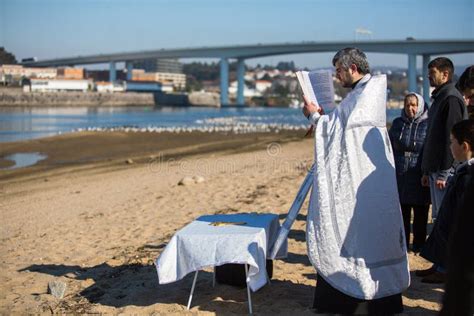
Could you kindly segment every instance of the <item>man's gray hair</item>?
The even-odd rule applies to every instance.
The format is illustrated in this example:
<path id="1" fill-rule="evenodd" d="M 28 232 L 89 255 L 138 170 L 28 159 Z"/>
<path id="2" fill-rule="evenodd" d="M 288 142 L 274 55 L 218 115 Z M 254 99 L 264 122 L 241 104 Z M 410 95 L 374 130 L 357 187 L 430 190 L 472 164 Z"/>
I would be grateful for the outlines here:
<path id="1" fill-rule="evenodd" d="M 338 61 L 345 69 L 349 69 L 352 64 L 356 65 L 359 72 L 364 75 L 370 72 L 370 68 L 365 53 L 360 50 L 360 49 L 352 47 L 349 47 L 342 49 L 336 53 L 332 61 L 334 67 Z"/>

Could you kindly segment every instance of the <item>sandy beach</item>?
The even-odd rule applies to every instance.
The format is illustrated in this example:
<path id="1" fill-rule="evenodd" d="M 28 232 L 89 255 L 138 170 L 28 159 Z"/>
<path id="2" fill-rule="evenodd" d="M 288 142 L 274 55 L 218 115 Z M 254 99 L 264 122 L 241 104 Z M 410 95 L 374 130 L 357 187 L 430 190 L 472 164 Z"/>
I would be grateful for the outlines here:
<path id="1" fill-rule="evenodd" d="M 76 133 L 29 141 L 0 144 L 0 157 L 19 152 L 41 152 L 49 157 L 34 166 L 11 170 L 0 170 L 0 214 L 2 221 L 0 232 L 0 313 L 67 313 L 148 314 L 244 314 L 248 313 L 246 290 L 221 284 L 213 288 L 211 269 L 200 274 L 191 311 L 185 310 L 193 275 L 171 284 L 159 286 L 154 261 L 176 231 L 196 218 L 204 214 L 254 212 L 279 214 L 283 220 L 313 160 L 313 139 L 303 139 L 300 132 L 231 135 L 214 133 L 171 134 L 135 133 Z M 307 208 L 306 202 L 289 235 L 289 258 L 274 261 L 273 281 L 252 295 L 254 314 L 312 314 L 311 305 L 317 275 L 306 254 L 305 227 Z M 412 284 L 402 297 L 406 314 L 435 314 L 440 308 L 443 285 L 422 284 L 412 272 Z M 59 299 L 47 293 L 48 281 L 63 281 L 67 286 L 64 298 Z M 430 267 L 428 261 L 409 253 L 410 271 Z M 182 186 L 177 183 L 185 176 L 202 176 L 205 182 Z M 10 162 L 0 159 L 0 163 L 5 166 Z"/>

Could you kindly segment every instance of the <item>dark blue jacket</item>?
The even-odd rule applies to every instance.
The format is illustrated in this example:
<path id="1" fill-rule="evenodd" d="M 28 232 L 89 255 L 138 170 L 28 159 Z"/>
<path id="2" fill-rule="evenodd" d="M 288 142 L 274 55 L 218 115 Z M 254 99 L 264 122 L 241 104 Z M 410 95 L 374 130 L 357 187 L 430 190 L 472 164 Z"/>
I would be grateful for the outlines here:
<path id="1" fill-rule="evenodd" d="M 468 167 L 469 180 L 466 184 L 464 196 L 457 208 L 456 215 L 449 239 L 448 250 L 448 278 L 445 288 L 445 294 L 443 298 L 443 308 L 439 316 L 464 315 L 474 316 L 474 251 L 474 231 L 471 226 L 474 221 L 474 190 L 474 164 Z"/>
<path id="2" fill-rule="evenodd" d="M 471 176 L 469 172 L 469 166 L 474 164 L 474 159 L 468 162 L 464 163 L 457 167 L 455 175 L 448 180 L 448 183 L 444 197 L 440 206 L 439 213 L 432 230 L 420 254 L 423 258 L 447 268 L 448 258 L 448 242 L 457 214 L 458 207 L 465 194 L 472 194 L 472 192 L 466 192 L 467 184 L 470 180 Z M 472 253 L 472 249 L 466 249 L 466 252 Z"/>
<path id="3" fill-rule="evenodd" d="M 429 188 L 421 186 L 422 171 L 421 166 L 423 147 L 426 136 L 428 123 L 428 107 L 425 105 L 424 111 L 418 118 L 410 119 L 406 116 L 405 112 L 402 108 L 401 116 L 394 120 L 390 129 L 389 134 L 393 150 L 397 177 L 397 182 L 400 201 L 401 204 L 418 205 L 425 205 L 430 203 L 430 197 Z"/>

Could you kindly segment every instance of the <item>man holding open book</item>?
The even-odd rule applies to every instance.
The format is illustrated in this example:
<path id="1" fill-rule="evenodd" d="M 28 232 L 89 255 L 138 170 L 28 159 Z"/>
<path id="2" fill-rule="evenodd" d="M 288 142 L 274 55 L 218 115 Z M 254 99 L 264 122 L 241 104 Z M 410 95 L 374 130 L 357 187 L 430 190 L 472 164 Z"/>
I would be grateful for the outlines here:
<path id="1" fill-rule="evenodd" d="M 315 128 L 315 170 L 307 223 L 307 240 L 309 257 L 317 272 L 317 282 L 313 307 L 320 313 L 365 314 L 393 314 L 403 312 L 401 292 L 409 286 L 410 279 L 402 217 L 398 197 L 393 156 L 386 126 L 386 79 L 385 75 L 371 76 L 366 55 L 357 48 L 344 48 L 333 57 L 337 78 L 344 87 L 352 89 L 345 99 L 328 114 L 322 114 L 321 107 L 316 98 L 305 97 L 303 112 Z"/>

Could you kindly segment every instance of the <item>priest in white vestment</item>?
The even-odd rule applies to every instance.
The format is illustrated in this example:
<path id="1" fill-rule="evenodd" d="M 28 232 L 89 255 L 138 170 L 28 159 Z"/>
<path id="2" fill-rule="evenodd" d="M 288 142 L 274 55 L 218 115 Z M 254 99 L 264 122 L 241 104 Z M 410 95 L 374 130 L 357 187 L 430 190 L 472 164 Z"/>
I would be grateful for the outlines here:
<path id="1" fill-rule="evenodd" d="M 337 78 L 345 88 L 353 88 L 332 113 L 322 115 L 319 105 L 307 101 L 302 111 L 315 127 L 315 171 L 307 222 L 307 241 L 309 257 L 317 272 L 317 282 L 313 307 L 321 313 L 366 314 L 394 314 L 403 312 L 401 292 L 409 286 L 410 280 L 403 224 L 398 197 L 393 155 L 386 127 L 386 93 L 387 85 L 385 75 L 371 76 L 365 53 L 356 48 L 345 48 L 337 53 L 333 59 Z"/>

